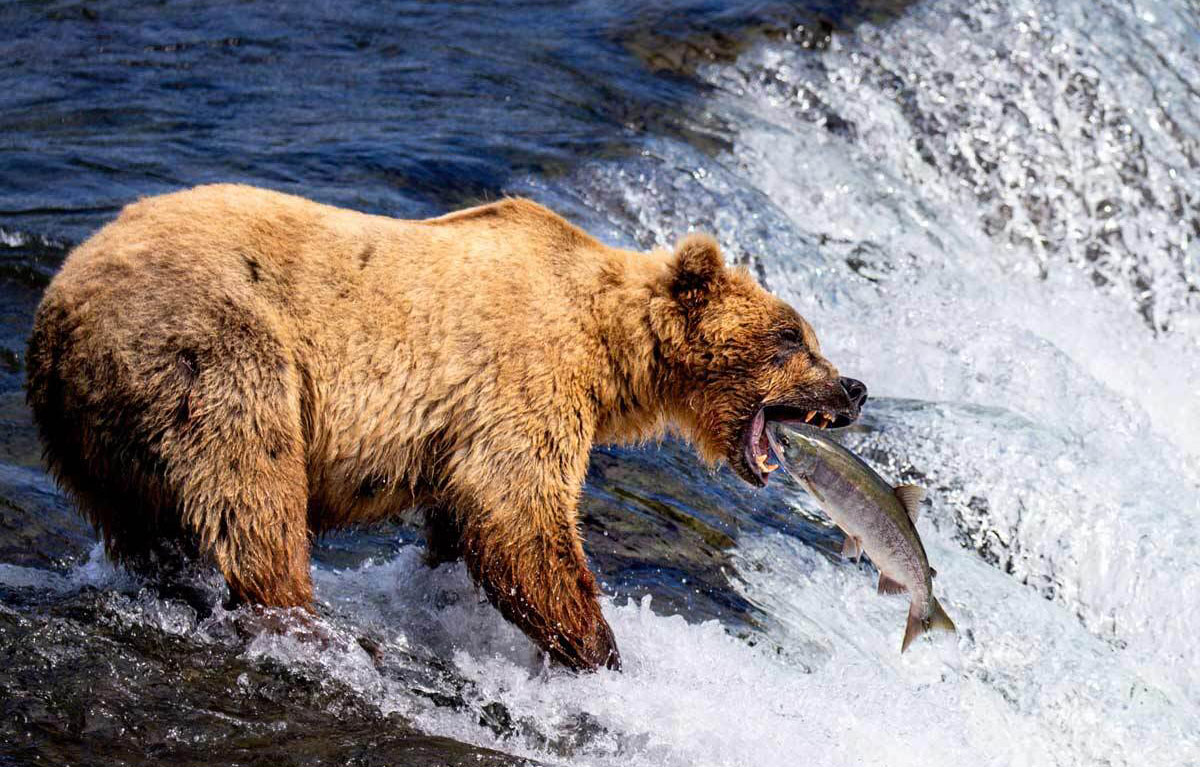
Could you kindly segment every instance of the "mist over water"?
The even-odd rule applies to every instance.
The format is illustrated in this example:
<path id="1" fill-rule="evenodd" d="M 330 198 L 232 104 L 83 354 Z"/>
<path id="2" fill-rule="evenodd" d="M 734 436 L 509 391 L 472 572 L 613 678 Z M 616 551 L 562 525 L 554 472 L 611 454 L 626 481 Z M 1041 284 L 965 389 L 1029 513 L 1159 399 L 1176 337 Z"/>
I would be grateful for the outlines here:
<path id="1" fill-rule="evenodd" d="M 680 446 L 596 453 L 585 499 L 588 545 L 610 598 L 604 605 L 627 666 L 621 674 L 574 675 L 542 664 L 531 644 L 483 601 L 460 565 L 428 570 L 411 535 L 393 530 L 326 541 L 313 570 L 321 616 L 315 628 L 263 628 L 240 611 L 202 617 L 106 566 L 97 549 L 62 566 L 16 557 L 0 565 L 0 612 L 34 622 L 83 613 L 97 626 L 134 626 L 231 659 L 230 687 L 249 697 L 316 686 L 309 708 L 323 716 L 400 717 L 420 732 L 551 764 L 644 765 L 940 764 L 1051 765 L 1200 765 L 1200 389 L 1200 10 L 1193 2 L 955 2 L 930 0 L 834 33 L 808 22 L 784 35 L 750 36 L 736 53 L 667 74 L 608 66 L 653 94 L 640 108 L 674 110 L 656 129 L 599 128 L 578 115 L 540 130 L 621 149 L 585 153 L 586 161 L 528 167 L 488 154 L 495 191 L 534 196 L 613 244 L 666 248 L 688 230 L 705 230 L 813 323 L 828 358 L 872 389 L 863 421 L 842 438 L 892 481 L 924 485 L 931 496 L 918 526 L 938 575 L 934 589 L 960 630 L 899 651 L 908 602 L 876 595 L 873 568 L 843 561 L 812 500 L 783 477 L 758 496 L 701 469 Z M 77 210 L 58 231 L 43 213 L 1 223 L 9 247 L 73 236 Z M 402 216 L 431 206 L 425 194 L 367 187 L 370 204 Z M 31 469 L 13 457 L 14 499 L 48 492 Z M 348 189 L 330 181 L 322 198 L 343 201 Z M 417 141 L 411 162 L 440 153 Z M 617 539 L 646 551 L 614 554 Z"/>

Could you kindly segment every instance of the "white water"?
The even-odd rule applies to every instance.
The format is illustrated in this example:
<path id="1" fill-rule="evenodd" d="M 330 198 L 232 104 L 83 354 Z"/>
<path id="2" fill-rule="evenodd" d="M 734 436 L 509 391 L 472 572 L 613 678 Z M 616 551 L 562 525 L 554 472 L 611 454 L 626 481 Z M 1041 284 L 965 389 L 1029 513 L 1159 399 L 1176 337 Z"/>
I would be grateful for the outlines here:
<path id="1" fill-rule="evenodd" d="M 801 754 L 808 764 L 957 764 L 971 760 L 989 764 L 1186 764 L 1199 753 L 1192 712 L 1147 680 L 1107 643 L 1089 634 L 1074 617 L 953 545 L 945 545 L 931 526 L 923 526 L 947 606 L 958 622 L 962 636 L 921 643 L 902 657 L 898 651 L 906 607 L 903 600 L 876 597 L 873 577 L 864 570 L 834 565 L 811 549 L 781 535 L 741 543 L 741 590 L 773 616 L 765 640 L 754 646 L 728 635 L 717 622 L 689 626 L 682 618 L 656 615 L 647 603 L 605 607 L 627 662 L 623 673 L 578 676 L 539 667 L 527 642 L 480 602 L 461 568 L 431 572 L 423 567 L 415 550 L 392 562 L 343 574 L 319 573 L 319 594 L 337 605 L 346 625 L 386 625 L 395 634 L 396 652 L 405 649 L 410 636 L 433 651 L 451 651 L 458 671 L 472 682 L 465 695 L 476 707 L 461 716 L 412 705 L 412 695 L 393 687 L 347 638 L 345 656 L 277 637 L 265 638 L 251 651 L 313 664 L 318 675 L 332 673 L 376 697 L 382 707 L 402 710 L 435 732 L 560 762 L 552 752 L 531 748 L 519 738 L 499 743 L 477 723 L 479 707 L 498 701 L 540 735 L 568 737 L 585 720 L 598 732 L 562 763 L 617 765 L 792 765 Z"/>
<path id="2" fill-rule="evenodd" d="M 960 631 L 899 653 L 905 601 L 876 596 L 871 571 L 829 561 L 791 538 L 770 533 L 738 540 L 736 588 L 768 617 L 752 641 L 635 604 L 605 605 L 627 667 L 623 673 L 578 676 L 541 666 L 529 642 L 480 600 L 461 567 L 425 569 L 416 548 L 348 572 L 315 571 L 318 596 L 328 607 L 323 640 L 263 633 L 245 651 L 356 690 L 385 710 L 399 710 L 433 732 L 552 762 L 588 765 L 994 764 L 999 765 L 1200 765 L 1200 315 L 1195 221 L 1200 182 L 1192 163 L 1200 136 L 1200 11 L 1181 3 L 993 2 L 964 4 L 944 1 L 920 4 L 887 28 L 865 28 L 819 53 L 771 43 L 702 73 L 717 88 L 706 107 L 738 125 L 731 151 L 715 158 L 669 140 L 653 140 L 634 158 L 590 165 L 561 180 L 529 179 L 514 187 L 568 211 L 589 228 L 625 243 L 668 245 L 689 228 L 715 230 L 733 258 L 748 260 L 814 323 L 831 360 L 872 387 L 877 432 L 850 437 L 853 448 L 887 456 L 886 475 L 921 471 L 933 501 L 919 527 L 939 576 L 935 587 Z M 415 692 L 404 671 L 438 657 L 453 659 L 445 680 L 469 705 L 462 712 L 436 706 Z M 175 614 L 158 617 L 165 629 L 222 637 L 225 613 L 197 626 Z M 501 738 L 478 720 L 497 701 L 512 716 L 512 734 Z M 379 667 L 353 638 L 365 632 L 378 638 L 389 661 Z M 113 576 L 94 569 L 52 582 L 60 591 Z M 43 576 L 4 565 L 0 581 L 19 586 Z M 830 111 L 855 125 L 851 135 L 826 130 Z"/>
<path id="3" fill-rule="evenodd" d="M 745 561 L 765 565 L 740 571 L 748 595 L 775 620 L 767 635 L 783 653 L 769 672 L 736 654 L 710 651 L 697 674 L 733 703 L 714 719 L 678 689 L 663 693 L 695 727 L 679 733 L 673 756 L 688 764 L 693 739 L 713 728 L 733 749 L 711 763 L 784 765 L 803 749 L 805 761 L 837 763 L 958 762 L 966 754 L 1004 764 L 1200 764 L 1200 533 L 1200 304 L 1200 251 L 1194 239 L 1200 181 L 1195 164 L 1200 133 L 1200 13 L 1180 3 L 1022 3 L 922 3 L 887 29 L 866 28 L 819 53 L 770 44 L 703 73 L 718 89 L 707 108 L 739 125 L 732 151 L 714 160 L 667 141 L 654 142 L 633 162 L 587 167 L 568 190 L 533 185 L 536 193 L 600 214 L 613 233 L 639 243 L 666 246 L 685 228 L 714 228 L 733 258 L 749 261 L 814 323 L 829 357 L 880 395 L 919 402 L 875 404 L 882 433 L 850 441 L 857 449 L 883 448 L 896 468 L 919 470 L 934 493 L 930 521 L 922 529 L 961 636 L 956 659 L 924 646 L 900 660 L 895 651 L 902 610 L 873 597 L 868 577 L 773 541 L 739 541 Z M 852 133 L 827 131 L 830 112 L 855 125 Z M 812 676 L 792 677 L 783 656 L 813 669 Z M 736 745 L 748 731 L 777 733 L 775 738 Z M 666 686 L 658 680 L 639 685 L 650 698 Z"/>

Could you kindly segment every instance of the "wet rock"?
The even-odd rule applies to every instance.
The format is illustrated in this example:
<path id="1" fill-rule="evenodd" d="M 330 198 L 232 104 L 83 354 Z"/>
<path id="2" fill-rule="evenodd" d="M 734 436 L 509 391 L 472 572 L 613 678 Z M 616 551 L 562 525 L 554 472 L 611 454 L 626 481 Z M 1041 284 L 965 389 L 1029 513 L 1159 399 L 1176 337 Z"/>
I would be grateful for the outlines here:
<path id="1" fill-rule="evenodd" d="M 48 606 L 5 594 L 0 614 L 0 660 L 6 671 L 0 678 L 0 737 L 8 757 L 18 763 L 38 759 L 48 764 L 147 763 L 203 765 L 258 764 L 321 765 L 512 765 L 530 762 L 417 731 L 398 714 L 383 715 L 360 696 L 335 684 L 300 684 L 263 663 L 245 659 L 236 648 L 172 635 L 140 622 L 119 620 L 124 603 L 107 592 L 88 590 Z"/>
<path id="2" fill-rule="evenodd" d="M 757 626 L 756 610 L 729 583 L 734 570 L 730 554 L 740 534 L 762 530 L 767 526 L 782 527 L 805 540 L 832 548 L 828 527 L 793 513 L 794 484 L 780 472 L 765 490 L 753 490 L 725 468 L 713 472 L 703 466 L 691 448 L 673 440 L 647 448 L 600 448 L 594 452 L 580 508 L 588 553 L 607 593 L 639 599 L 649 593 L 656 612 L 682 615 L 690 621 L 717 619 L 730 626 Z"/>
<path id="3" fill-rule="evenodd" d="M 856 2 L 784 4 L 762 4 L 739 19 L 731 19 L 727 15 L 715 19 L 673 18 L 665 14 L 649 23 L 651 11 L 644 12 L 633 32 L 624 39 L 625 46 L 654 72 L 664 71 L 690 76 L 701 66 L 712 63 L 730 63 L 748 48 L 764 40 L 785 40 L 806 49 L 821 50 L 827 48 L 835 34 L 851 31 L 864 21 L 881 23 L 902 13 L 914 0 L 857 0 Z"/>

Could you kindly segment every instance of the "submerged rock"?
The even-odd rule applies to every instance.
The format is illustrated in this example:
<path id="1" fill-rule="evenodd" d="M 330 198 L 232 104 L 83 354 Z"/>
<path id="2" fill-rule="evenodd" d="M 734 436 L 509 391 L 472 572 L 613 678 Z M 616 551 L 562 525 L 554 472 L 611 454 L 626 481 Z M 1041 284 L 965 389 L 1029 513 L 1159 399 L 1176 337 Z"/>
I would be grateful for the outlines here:
<path id="1" fill-rule="evenodd" d="M 352 690 L 333 684 L 312 684 L 268 663 L 243 658 L 237 648 L 157 630 L 152 624 L 128 620 L 126 600 L 110 592 L 86 590 L 52 603 L 0 590 L 0 661 L 6 670 L 0 679 L 0 736 L 9 759 L 59 764 L 104 763 L 142 763 L 148 759 L 165 764 L 214 765 L 244 764 L 336 765 L 511 765 L 531 762 L 445 738 L 424 734 L 398 714 L 384 714 Z"/>

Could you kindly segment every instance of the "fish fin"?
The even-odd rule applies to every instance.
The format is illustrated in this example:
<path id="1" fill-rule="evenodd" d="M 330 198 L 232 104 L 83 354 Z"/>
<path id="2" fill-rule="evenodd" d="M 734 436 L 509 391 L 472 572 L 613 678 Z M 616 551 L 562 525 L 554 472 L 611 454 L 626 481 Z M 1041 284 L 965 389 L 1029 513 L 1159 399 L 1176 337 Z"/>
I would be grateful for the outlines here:
<path id="1" fill-rule="evenodd" d="M 824 503 L 824 498 L 819 489 L 816 485 L 806 478 L 803 478 L 801 482 L 806 491 L 815 499 L 820 503 Z M 787 465 L 785 462 L 785 469 Z"/>
<path id="2" fill-rule="evenodd" d="M 862 554 L 862 549 L 857 538 L 846 533 L 841 552 L 843 557 L 847 559 L 854 558 L 860 558 Z"/>
<path id="3" fill-rule="evenodd" d="M 926 494 L 924 489 L 915 485 L 901 485 L 893 489 L 894 494 L 905 509 L 913 523 L 915 524 L 919 516 L 920 504 Z"/>
<path id="4" fill-rule="evenodd" d="M 937 571 L 932 567 L 930 567 L 929 570 L 931 578 L 936 578 L 937 576 Z"/>
<path id="5" fill-rule="evenodd" d="M 956 633 L 956 626 L 942 607 L 936 598 L 932 598 L 932 609 L 929 622 L 931 628 L 947 631 L 952 633 Z"/>
<path id="6" fill-rule="evenodd" d="M 917 611 L 915 604 L 911 605 L 901 650 L 902 654 L 915 638 L 925 633 L 931 629 L 935 629 L 956 632 L 956 628 L 951 620 L 935 597 L 931 597 L 932 603 L 929 617 L 923 619 Z"/>
<path id="7" fill-rule="evenodd" d="M 878 584 L 877 593 L 890 595 L 899 594 L 907 592 L 907 587 L 895 580 L 880 571 Z"/>
<path id="8" fill-rule="evenodd" d="M 910 607 L 904 636 L 902 642 L 901 654 L 905 652 L 914 639 L 927 631 L 926 623 L 917 611 L 915 601 Z"/>

